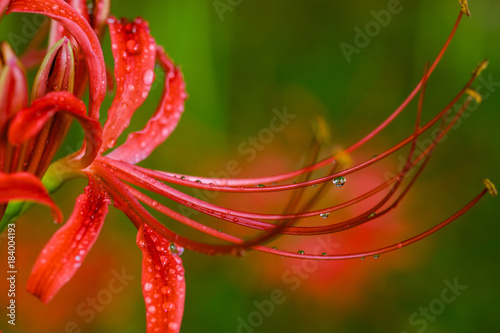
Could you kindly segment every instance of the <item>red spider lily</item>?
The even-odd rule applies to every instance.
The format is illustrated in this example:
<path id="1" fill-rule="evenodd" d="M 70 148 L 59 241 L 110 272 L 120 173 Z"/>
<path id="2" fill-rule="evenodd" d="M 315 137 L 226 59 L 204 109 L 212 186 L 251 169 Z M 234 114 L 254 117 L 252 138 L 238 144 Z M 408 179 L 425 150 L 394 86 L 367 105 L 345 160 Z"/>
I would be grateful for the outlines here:
<path id="1" fill-rule="evenodd" d="M 137 243 L 143 253 L 142 289 L 146 305 L 148 332 L 179 332 L 183 312 L 185 286 L 183 265 L 179 256 L 184 248 L 210 254 L 241 254 L 244 250 L 252 249 L 283 256 L 306 259 L 344 259 L 374 256 L 401 248 L 424 238 L 452 222 L 472 207 L 488 192 L 495 194 L 494 186 L 486 179 L 484 189 L 458 212 L 436 226 L 413 237 L 382 248 L 354 253 L 308 253 L 282 250 L 262 245 L 279 235 L 319 235 L 346 230 L 377 219 L 393 210 L 408 191 L 422 171 L 437 144 L 460 118 L 472 98 L 480 98 L 470 87 L 487 63 L 482 62 L 465 86 L 446 107 L 427 123 L 420 123 L 424 92 L 427 81 L 444 54 L 467 8 L 465 1 L 455 25 L 443 48 L 434 62 L 425 72 L 422 80 L 395 112 L 365 137 L 340 153 L 317 163 L 317 154 L 312 154 L 311 163 L 297 171 L 269 177 L 245 179 L 217 179 L 182 175 L 146 169 L 136 166 L 173 132 L 184 110 L 185 86 L 181 72 L 151 36 L 147 22 L 141 19 L 130 22 L 109 17 L 109 1 L 95 1 L 91 13 L 83 0 L 12 0 L 6 12 L 40 13 L 53 19 L 49 39 L 49 47 L 34 85 L 31 104 L 23 103 L 15 113 L 9 111 L 6 116 L 9 120 L 2 130 L 7 148 L 17 151 L 16 168 L 8 171 L 27 171 L 42 178 L 50 189 L 55 189 L 64 180 L 79 176 L 88 178 L 89 184 L 77 199 L 72 215 L 47 244 L 37 260 L 28 283 L 28 290 L 47 303 L 75 273 L 97 238 L 111 203 L 126 214 L 138 230 Z M 346 182 L 346 177 L 377 162 L 407 146 L 411 146 L 404 167 L 386 181 L 346 202 L 316 210 L 311 208 L 325 187 L 332 183 L 339 187 Z M 294 190 L 288 207 L 282 214 L 263 214 L 223 208 L 188 195 L 167 184 L 181 185 L 202 190 L 237 193 L 261 193 Z M 420 92 L 420 98 L 415 129 L 405 140 L 364 162 L 340 171 L 336 171 L 342 164 L 342 156 L 353 153 L 391 123 Z M 139 191 L 137 187 L 155 193 L 215 218 L 263 233 L 247 240 L 210 228 L 166 207 Z M 117 140 L 128 125 L 133 114 L 142 104 L 148 95 L 155 78 L 154 67 L 157 62 L 166 74 L 162 98 L 153 116 L 142 131 L 131 133 L 123 144 L 115 148 Z M 110 31 L 116 83 L 116 93 L 103 129 L 99 122 L 99 112 L 107 86 L 106 68 L 99 40 L 105 21 Z M 365 211 L 347 220 L 320 226 L 297 226 L 296 220 L 327 215 L 335 211 L 358 203 L 379 193 L 385 193 L 382 199 Z M 49 165 L 71 118 L 76 118 L 85 132 L 84 144 L 79 151 Z M 192 240 L 172 232 L 151 215 L 143 204 L 202 233 L 227 242 L 222 245 Z M 466 93 L 465 101 L 450 122 L 441 122 L 437 136 L 425 151 L 416 153 L 416 141 L 443 118 Z M 304 201 L 303 188 L 322 184 L 315 197 Z M 22 58 L 31 64 L 41 60 L 36 50 Z M 89 107 L 80 100 L 88 79 L 89 89 Z M 311 172 L 327 167 L 327 176 L 311 179 Z M 4 202 L 18 197 L 8 189 Z M 276 184 L 299 177 L 299 181 L 280 185 Z M 406 185 L 402 186 L 410 171 L 415 171 Z M 53 143 L 44 147 L 46 140 Z"/>

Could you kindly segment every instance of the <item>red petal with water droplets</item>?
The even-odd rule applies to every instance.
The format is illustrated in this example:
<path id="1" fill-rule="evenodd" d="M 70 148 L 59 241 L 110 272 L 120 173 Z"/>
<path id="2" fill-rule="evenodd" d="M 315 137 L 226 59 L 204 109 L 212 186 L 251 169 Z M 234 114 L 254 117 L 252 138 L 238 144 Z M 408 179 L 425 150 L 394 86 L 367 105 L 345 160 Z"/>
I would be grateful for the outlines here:
<path id="1" fill-rule="evenodd" d="M 80 123 L 85 133 L 85 154 L 81 161 L 81 167 L 83 168 L 89 165 L 97 155 L 100 146 L 102 142 L 102 130 L 98 121 L 86 116 L 85 108 L 85 104 L 69 92 L 53 92 L 33 102 L 30 107 L 22 110 L 17 113 L 9 126 L 8 139 L 13 144 L 19 144 L 34 136 L 55 113 L 60 112 L 64 112 L 76 118 Z"/>
<path id="2" fill-rule="evenodd" d="M 95 119 L 99 119 L 99 109 L 106 92 L 106 72 L 105 65 L 100 43 L 95 33 L 86 19 L 71 6 L 63 0 L 13 0 L 10 4 L 7 12 L 22 12 L 37 13 L 45 15 L 54 19 L 63 25 L 74 36 L 84 53 L 89 70 L 90 84 L 90 116 Z"/>
<path id="3" fill-rule="evenodd" d="M 170 248 L 171 244 L 146 225 L 143 225 L 139 230 L 137 238 L 137 243 L 143 252 L 142 275 L 142 279 L 143 295 L 145 300 L 147 316 L 147 333 L 172 333 L 179 332 L 184 308 L 185 294 L 185 286 L 184 269 L 180 257 L 176 254 L 172 253 Z"/>
<path id="4" fill-rule="evenodd" d="M 27 173 L 16 173 L 10 174 L 0 173 L 0 203 L 6 203 L 12 200 L 23 200 L 32 201 L 49 206 L 56 222 L 62 221 L 62 213 L 56 205 L 51 199 L 44 186 L 38 178 L 31 174 Z"/>
<path id="5" fill-rule="evenodd" d="M 118 137 L 129 124 L 133 114 L 144 101 L 148 95 L 154 80 L 154 73 L 156 42 L 150 34 L 148 24 L 140 18 L 131 23 L 113 18 L 109 18 L 108 22 L 111 39 L 113 56 L 115 63 L 114 71 L 117 84 L 117 91 L 111 107 L 108 113 L 108 118 L 105 124 L 103 132 L 103 147 L 101 147 L 101 152 L 114 146 Z"/>
<path id="6" fill-rule="evenodd" d="M 68 221 L 55 233 L 39 255 L 31 273 L 27 286 L 27 290 L 38 297 L 45 303 L 49 302 L 62 286 L 68 282 L 76 272 L 97 239 L 107 212 L 110 201 L 106 193 L 96 181 L 89 175 L 89 184 L 85 189 L 85 193 L 77 198 L 74 210 Z"/>
<path id="7" fill-rule="evenodd" d="M 71 33 L 67 30 L 61 24 L 56 21 L 52 21 L 49 36 L 49 42 L 48 44 L 50 48 L 63 37 L 70 37 Z M 79 13 L 90 23 L 90 20 L 87 6 L 84 0 L 67 0 L 66 2 L 70 5 Z"/>
<path id="8" fill-rule="evenodd" d="M 131 133 L 124 144 L 114 150 L 114 151 L 108 155 L 112 158 L 134 164 L 138 163 L 144 159 L 160 144 L 164 142 L 176 127 L 184 110 L 184 103 L 187 97 L 185 90 L 185 83 L 180 69 L 175 66 L 161 47 L 157 47 L 157 59 L 166 74 L 164 90 L 162 99 L 154 115 L 148 122 L 142 131 Z"/>

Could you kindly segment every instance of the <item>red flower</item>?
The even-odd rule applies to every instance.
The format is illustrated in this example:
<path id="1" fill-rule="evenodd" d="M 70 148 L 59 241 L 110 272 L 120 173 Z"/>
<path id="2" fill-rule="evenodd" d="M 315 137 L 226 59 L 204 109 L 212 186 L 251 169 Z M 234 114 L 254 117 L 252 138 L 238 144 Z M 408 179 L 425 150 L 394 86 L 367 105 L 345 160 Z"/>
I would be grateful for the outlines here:
<path id="1" fill-rule="evenodd" d="M 391 123 L 420 91 L 422 102 L 427 81 L 446 50 L 467 6 L 460 14 L 452 33 L 435 61 L 426 71 L 422 80 L 397 110 L 372 132 L 344 151 L 319 162 L 313 153 L 310 164 L 299 170 L 276 176 L 248 179 L 216 179 L 181 175 L 146 169 L 136 166 L 170 135 L 175 128 L 183 111 L 186 94 L 182 74 L 150 34 L 147 22 L 140 19 L 130 22 L 108 17 L 109 1 L 95 1 L 91 13 L 83 0 L 12 0 L 7 12 L 39 13 L 54 19 L 49 36 L 50 49 L 42 62 L 29 108 L 24 102 L 15 114 L 5 113 L 8 119 L 2 132 L 7 138 L 5 146 L 23 151 L 22 147 L 28 147 L 38 159 L 28 171 L 42 178 L 47 187 L 54 191 L 66 178 L 87 177 L 90 183 L 77 199 L 72 215 L 47 244 L 37 260 L 28 283 L 28 290 L 47 303 L 75 273 L 97 238 L 111 203 L 126 214 L 138 230 L 137 242 L 143 253 L 142 287 L 147 311 L 147 332 L 179 332 L 184 306 L 184 271 L 180 257 L 183 247 L 209 254 L 241 254 L 244 250 L 252 249 L 283 256 L 307 259 L 344 259 L 374 256 L 401 248 L 434 233 L 466 212 L 489 191 L 494 194 L 494 186 L 485 180 L 486 187 L 466 206 L 446 220 L 419 235 L 386 247 L 354 253 L 308 253 L 277 249 L 261 245 L 279 235 L 292 236 L 318 235 L 350 229 L 389 213 L 404 196 L 423 169 L 436 145 L 458 120 L 472 98 L 479 96 L 469 87 L 485 67 L 485 61 L 474 71 L 471 79 L 452 101 L 428 123 L 420 124 L 421 102 L 414 132 L 397 145 L 355 166 L 339 171 L 344 154 L 351 154 Z M 386 181 L 348 201 L 321 209 L 311 210 L 317 196 L 304 203 L 303 187 L 321 185 L 322 190 L 332 183 L 340 188 L 346 181 L 346 177 L 381 160 L 406 146 L 411 146 L 404 167 Z M 164 183 L 180 185 L 203 190 L 237 193 L 258 193 L 294 190 L 294 194 L 284 214 L 263 214 L 227 209 L 187 195 Z M 136 187 L 153 192 L 210 216 L 247 228 L 265 232 L 258 236 L 247 240 L 209 228 L 170 209 L 140 192 Z M 124 144 L 114 148 L 118 138 L 128 125 L 133 114 L 142 104 L 148 95 L 155 78 L 154 68 L 157 62 L 166 74 L 162 98 L 155 113 L 142 131 L 131 133 Z M 105 21 L 110 31 L 116 82 L 116 93 L 103 129 L 99 122 L 99 112 L 107 87 L 106 68 L 99 40 Z M 356 204 L 382 191 L 386 193 L 375 205 L 348 220 L 320 226 L 304 226 L 294 225 L 298 219 L 330 215 L 334 211 Z M 65 131 L 69 117 L 78 120 L 85 133 L 84 144 L 79 151 L 58 161 L 47 167 Z M 228 245 L 218 245 L 192 240 L 174 233 L 153 217 L 141 204 L 149 206 L 165 215 L 208 235 L 226 241 Z M 442 123 L 432 143 L 424 152 L 416 152 L 416 140 L 442 119 L 467 91 L 468 96 L 456 116 L 447 123 Z M 89 113 L 80 98 L 89 79 Z M 37 50 L 25 55 L 25 61 L 31 64 L 41 60 Z M 310 180 L 311 172 L 325 167 L 329 168 L 326 176 Z M 15 198 L 15 191 L 8 189 L 5 201 Z M 279 185 L 275 184 L 298 177 L 300 181 Z M 6 99 L 12 105 L 18 97 L 10 94 Z M 9 179 L 21 176 L 6 176 L 3 186 L 7 187 Z M 404 188 L 403 182 L 411 172 L 412 176 Z M 38 187 L 25 185 L 32 191 L 40 188 Z M 53 142 L 46 147 L 43 142 Z M 42 202 L 50 203 L 44 196 Z"/>

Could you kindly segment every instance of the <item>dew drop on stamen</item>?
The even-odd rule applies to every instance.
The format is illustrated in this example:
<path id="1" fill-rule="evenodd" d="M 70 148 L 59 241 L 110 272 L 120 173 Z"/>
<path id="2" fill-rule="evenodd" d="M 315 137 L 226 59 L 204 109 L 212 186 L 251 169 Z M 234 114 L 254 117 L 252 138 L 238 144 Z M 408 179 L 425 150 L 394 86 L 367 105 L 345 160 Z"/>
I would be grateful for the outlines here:
<path id="1" fill-rule="evenodd" d="M 344 176 L 341 176 L 334 178 L 332 181 L 334 185 L 338 187 L 342 187 L 346 182 L 346 178 Z"/>
<path id="2" fill-rule="evenodd" d="M 297 253 L 301 255 L 304 255 L 305 253 L 305 251 L 301 250 L 300 249 Z"/>
<path id="3" fill-rule="evenodd" d="M 378 254 L 374 255 L 373 254 L 373 258 L 377 259 L 381 256 Z"/>
<path id="4" fill-rule="evenodd" d="M 330 213 L 323 213 L 319 215 L 323 218 L 328 218 L 330 215 Z"/>
<path id="5" fill-rule="evenodd" d="M 150 282 L 144 284 L 144 290 L 146 291 L 150 291 L 153 287 L 152 283 L 148 283 Z"/>

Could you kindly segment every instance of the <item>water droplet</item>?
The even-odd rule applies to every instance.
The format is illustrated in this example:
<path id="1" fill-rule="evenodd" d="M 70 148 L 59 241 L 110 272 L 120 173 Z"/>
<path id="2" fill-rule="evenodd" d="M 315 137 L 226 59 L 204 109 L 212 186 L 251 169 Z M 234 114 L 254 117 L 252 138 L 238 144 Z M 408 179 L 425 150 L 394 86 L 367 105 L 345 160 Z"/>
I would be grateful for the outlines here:
<path id="1" fill-rule="evenodd" d="M 181 180 L 185 180 L 187 178 L 185 176 L 181 176 L 180 178 Z"/>
<path id="2" fill-rule="evenodd" d="M 377 259 L 381 256 L 378 254 L 374 255 L 373 254 L 373 258 Z"/>
<path id="3" fill-rule="evenodd" d="M 126 48 L 128 53 L 134 55 L 139 53 L 140 51 L 140 47 L 136 40 L 132 39 L 131 39 L 126 42 Z"/>
<path id="4" fill-rule="evenodd" d="M 145 283 L 143 287 L 145 291 L 149 291 L 152 290 L 153 286 L 152 283 L 148 283 L 150 282 L 146 283 Z"/>
<path id="5" fill-rule="evenodd" d="M 195 182 L 200 184 L 203 183 L 199 180 L 195 180 Z"/>
<path id="6" fill-rule="evenodd" d="M 275 247 L 272 247 L 273 250 L 277 250 L 277 247 L 273 246 Z"/>
<path id="7" fill-rule="evenodd" d="M 174 310 L 175 308 L 175 304 L 172 302 L 166 302 L 162 304 L 163 309 L 167 311 Z"/>
<path id="8" fill-rule="evenodd" d="M 259 184 L 258 186 L 259 188 L 263 188 L 266 186 L 263 184 Z"/>
<path id="9" fill-rule="evenodd" d="M 333 179 L 333 184 L 338 187 L 342 187 L 346 182 L 346 178 L 342 176 L 340 176 Z"/>
<path id="10" fill-rule="evenodd" d="M 398 248 L 402 248 L 403 247 L 403 243 L 401 242 L 397 244 Z"/>
<path id="11" fill-rule="evenodd" d="M 54 4 L 52 7 L 53 10 L 56 11 L 60 8 L 59 7 L 57 4 Z"/>
<path id="12" fill-rule="evenodd" d="M 144 72 L 143 79 L 144 84 L 149 85 L 151 85 L 153 83 L 155 74 L 154 75 L 154 71 L 152 69 L 148 69 L 145 73 Z"/>
<path id="13" fill-rule="evenodd" d="M 365 260 L 365 257 L 361 257 L 361 260 Z"/>
<path id="14" fill-rule="evenodd" d="M 317 184 L 313 184 L 312 187 L 315 188 L 317 187 Z"/>
<path id="15" fill-rule="evenodd" d="M 300 249 L 297 253 L 301 255 L 304 255 L 305 253 L 305 251 L 301 250 Z"/>
<path id="16" fill-rule="evenodd" d="M 182 255 L 183 251 L 184 253 L 184 248 L 178 246 L 173 243 L 172 242 L 169 246 L 169 249 L 172 254 L 178 255 Z"/>
<path id="17" fill-rule="evenodd" d="M 152 305 L 148 307 L 148 312 L 153 313 L 157 312 L 156 311 L 156 307 L 153 305 Z"/>
<path id="18" fill-rule="evenodd" d="M 179 328 L 179 324 L 175 322 L 172 322 L 168 324 L 168 328 L 171 330 L 177 330 Z"/>
<path id="19" fill-rule="evenodd" d="M 165 295 L 167 295 L 171 294 L 172 291 L 170 287 L 165 286 L 161 288 L 161 293 Z"/>
<path id="20" fill-rule="evenodd" d="M 330 215 L 330 213 L 323 213 L 319 215 L 323 218 L 328 218 Z"/>
<path id="21" fill-rule="evenodd" d="M 376 213 L 372 213 L 367 217 L 371 219 L 372 218 L 376 216 Z"/>
<path id="22" fill-rule="evenodd" d="M 154 207 L 156 207 L 160 204 L 156 201 L 153 201 L 152 206 Z"/>
<path id="23" fill-rule="evenodd" d="M 325 256 L 327 256 L 327 254 L 328 253 L 324 252 L 320 255 Z"/>
<path id="24" fill-rule="evenodd" d="M 116 139 L 112 138 L 108 140 L 108 144 L 107 142 L 109 148 L 115 147 L 114 146 L 116 143 Z"/>

